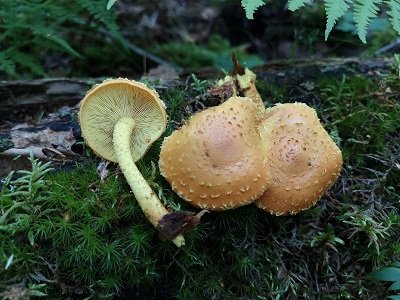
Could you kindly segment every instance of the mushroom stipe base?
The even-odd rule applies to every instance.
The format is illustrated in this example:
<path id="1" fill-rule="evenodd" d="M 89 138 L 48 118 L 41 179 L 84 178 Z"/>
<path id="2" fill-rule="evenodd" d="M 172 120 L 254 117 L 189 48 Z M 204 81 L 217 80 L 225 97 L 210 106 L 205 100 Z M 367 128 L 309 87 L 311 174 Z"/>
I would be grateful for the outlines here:
<path id="1" fill-rule="evenodd" d="M 130 137 L 135 127 L 135 121 L 129 117 L 122 117 L 115 126 L 114 130 L 113 139 L 115 154 L 119 163 L 119 165 L 139 204 L 144 213 L 153 226 L 159 228 L 158 224 L 163 217 L 169 213 L 152 190 L 138 169 L 132 158 L 130 148 L 131 146 L 130 141 Z M 181 234 L 176 236 L 170 236 L 175 245 L 179 247 L 185 244 L 184 238 Z M 164 236 L 165 234 L 161 232 L 160 235 Z"/>

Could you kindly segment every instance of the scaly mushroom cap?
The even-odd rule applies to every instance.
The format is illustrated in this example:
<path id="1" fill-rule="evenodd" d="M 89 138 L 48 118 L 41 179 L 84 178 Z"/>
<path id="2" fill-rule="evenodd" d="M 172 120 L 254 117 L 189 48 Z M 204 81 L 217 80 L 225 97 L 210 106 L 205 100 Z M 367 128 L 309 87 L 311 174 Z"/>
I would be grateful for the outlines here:
<path id="1" fill-rule="evenodd" d="M 167 117 L 163 103 L 156 92 L 150 89 L 143 84 L 138 82 L 126 79 L 108 79 L 89 90 L 81 103 L 79 115 L 79 120 L 83 136 L 86 142 L 93 150 L 97 154 L 105 159 L 113 162 L 117 162 L 114 152 L 113 141 L 113 136 L 114 126 L 121 117 L 132 117 L 136 123 L 131 140 L 131 150 L 134 161 L 138 160 L 142 157 L 153 142 L 158 139 L 165 129 L 167 122 Z"/>
<path id="2" fill-rule="evenodd" d="M 191 117 L 187 124 L 163 140 L 159 162 L 161 173 L 167 180 L 178 195 L 198 207 L 211 210 L 223 210 L 238 207 L 249 203 L 261 195 L 270 184 L 270 178 L 267 165 L 265 148 L 268 147 L 266 140 L 262 138 L 258 129 L 260 124 L 262 113 L 251 99 L 242 97 L 232 97 L 219 106 L 207 109 Z"/>
<path id="3" fill-rule="evenodd" d="M 280 215 L 295 214 L 310 207 L 316 203 L 326 190 L 330 188 L 338 177 L 342 166 L 342 155 L 340 150 L 336 145 L 322 126 L 314 109 L 302 103 L 279 104 L 266 110 L 264 124 L 264 137 L 270 141 L 266 150 L 273 181 L 272 186 L 255 202 L 257 206 L 273 214 Z"/>

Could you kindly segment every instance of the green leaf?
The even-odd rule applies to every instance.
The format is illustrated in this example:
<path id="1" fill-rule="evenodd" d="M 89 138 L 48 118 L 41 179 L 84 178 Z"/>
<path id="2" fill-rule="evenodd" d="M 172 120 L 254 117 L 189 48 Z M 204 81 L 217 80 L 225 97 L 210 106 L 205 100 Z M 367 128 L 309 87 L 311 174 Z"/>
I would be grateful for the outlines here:
<path id="1" fill-rule="evenodd" d="M 109 0 L 107 4 L 107 10 L 110 10 L 113 5 L 118 1 L 116 0 Z"/>
<path id="2" fill-rule="evenodd" d="M 392 25 L 394 30 L 399 34 L 400 34 L 400 1 L 398 0 L 391 0 L 386 2 L 389 7 L 389 9 L 387 13 L 388 15 L 388 17 Z"/>
<path id="3" fill-rule="evenodd" d="M 16 68 L 15 64 L 10 58 L 6 51 L 4 52 L 0 52 L 0 71 L 3 71 L 9 75 L 15 77 L 17 77 Z"/>
<path id="4" fill-rule="evenodd" d="M 32 290 L 29 292 L 30 296 L 40 297 L 44 297 L 48 295 L 47 294 L 43 292 L 36 290 Z"/>
<path id="5" fill-rule="evenodd" d="M 14 258 L 14 254 L 12 254 L 7 260 L 7 262 L 4 268 L 6 270 L 12 265 Z"/>
<path id="6" fill-rule="evenodd" d="M 312 2 L 312 0 L 289 0 L 288 4 L 288 8 L 289 10 L 294 11 L 304 6 L 304 5 Z"/>
<path id="7" fill-rule="evenodd" d="M 397 281 L 395 282 L 391 285 L 389 286 L 388 290 L 392 291 L 395 290 L 400 290 L 400 281 Z"/>
<path id="8" fill-rule="evenodd" d="M 360 40 L 364 43 L 366 43 L 366 36 L 368 27 L 372 21 L 377 15 L 379 10 L 378 5 L 381 4 L 382 0 L 358 0 L 354 5 L 354 19 Z"/>
<path id="9" fill-rule="evenodd" d="M 371 275 L 372 278 L 381 281 L 400 281 L 400 268 L 396 267 L 389 266 L 373 272 Z"/>
<path id="10" fill-rule="evenodd" d="M 31 229 L 28 233 L 28 239 L 31 245 L 33 246 L 34 244 L 34 235 L 32 230 Z"/>
<path id="11" fill-rule="evenodd" d="M 400 300 L 400 295 L 396 295 L 398 296 L 394 295 L 392 296 L 387 296 L 388 299 L 395 300 Z"/>
<path id="12" fill-rule="evenodd" d="M 264 1 L 262 0 L 242 0 L 241 3 L 246 13 L 246 17 L 249 19 L 253 19 L 254 13 L 260 6 L 265 5 Z"/>
<path id="13" fill-rule="evenodd" d="M 74 49 L 72 47 L 69 43 L 58 34 L 52 30 L 48 28 L 40 27 L 38 26 L 33 29 L 34 34 L 50 41 L 54 44 L 59 46 L 66 52 L 72 55 L 73 56 L 81 58 L 81 54 L 79 53 Z"/>
<path id="14" fill-rule="evenodd" d="M 29 296 L 42 297 L 47 296 L 47 294 L 44 289 L 46 288 L 46 284 L 31 284 L 29 287 Z"/>
<path id="15" fill-rule="evenodd" d="M 325 0 L 325 7 L 327 18 L 326 28 L 325 33 L 325 39 L 326 41 L 337 20 L 340 18 L 348 11 L 349 7 L 348 0 Z"/>

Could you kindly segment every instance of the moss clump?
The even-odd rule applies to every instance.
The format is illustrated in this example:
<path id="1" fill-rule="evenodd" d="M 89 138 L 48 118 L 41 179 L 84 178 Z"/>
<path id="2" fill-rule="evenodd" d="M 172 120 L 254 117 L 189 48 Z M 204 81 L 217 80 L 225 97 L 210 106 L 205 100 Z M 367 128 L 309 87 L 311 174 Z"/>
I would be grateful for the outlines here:
<path id="1" fill-rule="evenodd" d="M 368 274 L 377 267 L 400 258 L 399 223 L 400 141 L 399 104 L 396 83 L 391 77 L 372 80 L 358 77 L 351 77 L 341 80 L 325 79 L 315 83 L 313 99 L 319 99 L 314 104 L 328 131 L 333 134 L 344 152 L 344 168 L 341 178 L 316 206 L 296 216 L 286 217 L 271 216 L 251 205 L 230 211 L 206 214 L 197 228 L 186 236 L 187 245 L 179 250 L 170 242 L 161 242 L 151 225 L 147 222 L 118 170 L 112 166 L 105 181 L 100 183 L 93 160 L 78 166 L 73 170 L 48 173 L 43 177 L 35 170 L 20 175 L 35 173 L 27 182 L 7 180 L 0 195 L 0 291 L 17 286 L 32 289 L 28 284 L 45 284 L 47 294 L 54 298 L 89 296 L 135 295 L 142 298 L 159 297 L 163 299 L 318 299 L 382 299 L 386 293 L 379 284 L 368 279 Z M 179 210 L 194 210 L 178 197 L 160 175 L 156 166 L 161 141 L 157 141 L 138 165 L 142 173 L 165 204 Z M 193 111 L 198 103 L 185 101 L 186 93 L 193 94 L 190 86 L 181 86 L 174 90 L 162 93 L 171 117 L 167 136 Z M 283 98 L 278 89 L 270 88 L 262 91 Z M 162 294 L 154 294 L 158 287 Z"/>
<path id="2" fill-rule="evenodd" d="M 42 178 L 43 172 L 34 168 L 31 173 L 38 177 L 24 183 L 19 179 L 12 181 L 2 190 L 0 206 L 6 211 L 16 204 L 20 204 L 9 214 L 3 216 L 2 221 L 0 263 L 3 268 L 13 256 L 13 261 L 1 272 L 0 282 L 12 278 L 14 283 L 17 284 L 29 278 L 34 281 L 51 282 L 50 294 L 57 291 L 65 295 L 99 293 L 104 295 L 117 292 L 128 283 L 137 283 L 145 281 L 149 284 L 155 277 L 155 262 L 149 258 L 150 242 L 154 234 L 150 227 L 143 226 L 146 222 L 124 184 L 123 176 L 114 172 L 103 182 L 99 182 L 94 162 L 67 172 L 57 172 Z M 34 194 L 28 195 L 25 191 L 36 189 Z"/>

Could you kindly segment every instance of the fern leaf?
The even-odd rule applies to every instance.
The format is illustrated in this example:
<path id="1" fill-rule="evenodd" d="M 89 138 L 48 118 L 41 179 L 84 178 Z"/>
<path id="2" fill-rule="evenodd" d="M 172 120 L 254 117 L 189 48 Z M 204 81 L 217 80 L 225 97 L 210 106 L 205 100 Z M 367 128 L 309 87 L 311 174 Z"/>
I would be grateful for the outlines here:
<path id="1" fill-rule="evenodd" d="M 14 77 L 17 77 L 16 68 L 15 64 L 12 60 L 9 55 L 6 51 L 0 51 L 0 71 L 4 71 L 7 75 Z M 1 150 L 1 146 L 0 148 Z"/>
<path id="2" fill-rule="evenodd" d="M 116 21 L 115 15 L 112 11 L 103 9 L 105 6 L 99 5 L 99 1 L 87 0 L 76 0 L 77 3 L 83 8 L 89 12 L 96 21 L 101 22 L 106 27 L 108 32 L 114 39 L 118 41 L 126 48 L 126 44 L 124 39 L 121 33 L 119 26 Z"/>
<path id="3" fill-rule="evenodd" d="M 360 40 L 364 43 L 366 43 L 366 36 L 368 27 L 371 23 L 373 19 L 377 16 L 379 10 L 378 5 L 381 4 L 382 0 L 357 0 L 354 6 L 354 17 L 355 23 L 358 33 Z"/>
<path id="4" fill-rule="evenodd" d="M 118 1 L 116 0 L 108 0 L 107 7 L 106 6 L 107 10 L 110 10 L 113 5 Z"/>
<path id="5" fill-rule="evenodd" d="M 304 5 L 309 3 L 313 1 L 311 0 L 289 0 L 288 3 L 288 9 L 292 11 L 294 11 L 304 6 Z"/>
<path id="6" fill-rule="evenodd" d="M 50 41 L 55 45 L 59 46 L 62 50 L 76 57 L 81 57 L 81 54 L 74 49 L 72 47 L 69 43 L 56 32 L 53 29 L 44 27 L 40 25 L 35 26 L 37 27 L 32 28 L 33 33 L 37 36 Z"/>
<path id="7" fill-rule="evenodd" d="M 15 62 L 23 66 L 28 68 L 33 74 L 41 76 L 46 77 L 47 75 L 44 70 L 39 61 L 34 57 L 28 54 L 18 51 L 14 49 L 10 54 L 10 58 Z"/>
<path id="8" fill-rule="evenodd" d="M 392 25 L 394 30 L 400 35 L 400 1 L 398 0 L 391 0 L 386 2 L 389 7 L 388 13 L 389 19 Z"/>
<path id="9" fill-rule="evenodd" d="M 241 2 L 242 6 L 244 9 L 246 14 L 246 18 L 249 19 L 253 19 L 254 13 L 259 7 L 265 4 L 263 0 L 242 0 Z"/>
<path id="10" fill-rule="evenodd" d="M 337 20 L 340 18 L 348 11 L 349 7 L 348 0 L 325 0 L 325 7 L 327 18 L 326 28 L 325 33 L 325 39 L 326 41 Z"/>

